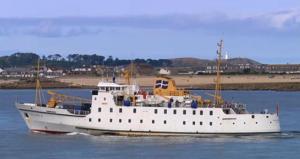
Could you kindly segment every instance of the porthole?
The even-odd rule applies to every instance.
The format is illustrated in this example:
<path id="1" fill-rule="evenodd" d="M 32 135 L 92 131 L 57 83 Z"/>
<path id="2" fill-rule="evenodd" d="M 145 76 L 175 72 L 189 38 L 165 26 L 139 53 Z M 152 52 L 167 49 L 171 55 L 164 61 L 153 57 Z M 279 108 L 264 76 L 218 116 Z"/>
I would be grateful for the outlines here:
<path id="1" fill-rule="evenodd" d="M 258 124 L 258 122 L 255 123 Z"/>
<path id="2" fill-rule="evenodd" d="M 119 119 L 119 123 L 123 122 L 122 121 L 122 119 Z"/>
<path id="3" fill-rule="evenodd" d="M 196 115 L 196 110 L 193 110 L 193 115 Z"/>
<path id="4" fill-rule="evenodd" d="M 134 108 L 133 111 L 133 113 L 136 113 L 136 108 Z"/>
<path id="5" fill-rule="evenodd" d="M 203 125 L 203 122 L 201 120 L 200 125 Z"/>
<path id="6" fill-rule="evenodd" d="M 164 109 L 164 114 L 167 114 L 167 109 Z"/>
<path id="7" fill-rule="evenodd" d="M 25 117 L 28 118 L 29 118 L 29 117 L 28 113 L 24 113 Z"/>
<path id="8" fill-rule="evenodd" d="M 183 114 L 185 115 L 186 114 L 186 110 L 183 110 Z"/>
<path id="9" fill-rule="evenodd" d="M 131 123 L 131 119 L 128 119 L 128 123 Z"/>
<path id="10" fill-rule="evenodd" d="M 89 122 L 93 121 L 92 120 L 92 118 L 89 118 Z"/>
<path id="11" fill-rule="evenodd" d="M 193 121 L 192 124 L 195 125 L 195 121 Z"/>
<path id="12" fill-rule="evenodd" d="M 255 115 L 250 116 L 254 119 L 255 117 Z"/>
<path id="13" fill-rule="evenodd" d="M 209 115 L 210 113 L 211 117 L 213 115 L 213 111 L 210 111 Z"/>
<path id="14" fill-rule="evenodd" d="M 119 108 L 119 113 L 122 113 L 122 108 Z"/>
<path id="15" fill-rule="evenodd" d="M 154 113 L 157 114 L 158 112 L 158 110 L 156 109 L 154 109 Z"/>
<path id="16" fill-rule="evenodd" d="M 112 113 L 113 112 L 113 108 L 110 108 L 110 112 Z"/>
<path id="17" fill-rule="evenodd" d="M 152 120 L 152 124 L 156 123 L 155 122 L 155 120 Z"/>
<path id="18" fill-rule="evenodd" d="M 209 125 L 212 126 L 212 122 L 210 122 Z"/>
<path id="19" fill-rule="evenodd" d="M 143 123 L 143 120 L 140 120 L 140 123 Z"/>
<path id="20" fill-rule="evenodd" d="M 98 118 L 98 122 L 101 122 L 101 120 L 102 119 Z"/>
<path id="21" fill-rule="evenodd" d="M 176 114 L 177 112 L 175 108 L 173 111 L 173 114 Z"/>
<path id="22" fill-rule="evenodd" d="M 183 121 L 183 125 L 186 125 L 186 121 Z"/>
<path id="23" fill-rule="evenodd" d="M 98 111 L 99 112 L 101 112 L 101 108 L 99 106 Z"/>
<path id="24" fill-rule="evenodd" d="M 110 119 L 110 123 L 111 122 L 114 120 Z"/>
<path id="25" fill-rule="evenodd" d="M 106 98 L 104 96 L 103 100 L 106 101 Z"/>
<path id="26" fill-rule="evenodd" d="M 97 100 L 96 96 L 95 98 L 94 96 L 94 100 Z"/>
<path id="27" fill-rule="evenodd" d="M 166 122 L 168 121 L 164 120 L 164 124 L 168 123 Z"/>
<path id="28" fill-rule="evenodd" d="M 266 116 L 266 118 L 269 118 L 269 116 Z"/>

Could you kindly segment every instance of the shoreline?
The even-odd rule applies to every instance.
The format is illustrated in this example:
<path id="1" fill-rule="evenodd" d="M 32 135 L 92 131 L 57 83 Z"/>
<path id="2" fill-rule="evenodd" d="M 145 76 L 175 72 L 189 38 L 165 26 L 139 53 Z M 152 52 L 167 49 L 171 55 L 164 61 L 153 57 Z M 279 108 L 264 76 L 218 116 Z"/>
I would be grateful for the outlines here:
<path id="1" fill-rule="evenodd" d="M 300 91 L 300 75 L 278 75 L 274 76 L 266 75 L 233 75 L 229 76 L 224 74 L 225 77 L 223 77 L 222 90 L 238 90 L 245 91 L 243 90 L 254 91 L 260 90 L 269 91 Z M 42 88 L 47 89 L 97 89 L 97 84 L 101 79 L 101 77 L 81 76 L 77 76 L 75 77 L 64 77 L 56 79 L 47 80 L 41 80 Z M 172 76 L 176 83 L 178 88 L 189 90 L 214 90 L 215 86 L 213 82 L 215 76 L 211 75 L 205 76 Z M 0 89 L 35 89 L 35 80 L 17 80 L 4 80 L 0 81 Z M 144 89 L 151 89 L 153 84 L 156 77 L 154 76 L 144 76 L 136 78 L 136 82 Z M 118 79 L 116 83 L 124 83 L 124 79 Z"/>

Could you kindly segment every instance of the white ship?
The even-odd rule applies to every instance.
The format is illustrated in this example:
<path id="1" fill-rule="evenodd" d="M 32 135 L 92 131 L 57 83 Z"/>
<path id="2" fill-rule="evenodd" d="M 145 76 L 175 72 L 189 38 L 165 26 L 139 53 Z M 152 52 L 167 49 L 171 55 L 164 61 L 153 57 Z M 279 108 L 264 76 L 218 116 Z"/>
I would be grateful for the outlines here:
<path id="1" fill-rule="evenodd" d="M 16 103 L 16 107 L 20 112 L 30 130 L 35 131 L 59 133 L 78 132 L 88 133 L 98 135 L 106 134 L 123 135 L 190 135 L 213 134 L 274 133 L 280 132 L 280 125 L 278 113 L 269 113 L 266 111 L 259 113 L 249 113 L 246 109 L 244 105 L 233 103 L 227 103 L 222 100 L 220 93 L 220 67 L 222 47 L 222 41 L 220 42 L 218 52 L 219 58 L 216 82 L 216 91 L 214 95 L 214 101 L 204 100 L 200 97 L 194 96 L 183 90 L 178 90 L 173 80 L 165 77 L 157 79 L 152 93 L 141 91 L 137 85 L 127 84 L 118 84 L 111 82 L 99 82 L 98 89 L 92 91 L 92 96 L 90 100 L 85 100 L 80 98 L 57 94 L 52 92 L 52 97 L 47 104 L 41 104 L 39 91 L 37 91 L 36 103 Z M 64 103 L 68 99 L 78 101 L 70 104 Z M 36 86 L 39 87 L 39 81 Z"/>

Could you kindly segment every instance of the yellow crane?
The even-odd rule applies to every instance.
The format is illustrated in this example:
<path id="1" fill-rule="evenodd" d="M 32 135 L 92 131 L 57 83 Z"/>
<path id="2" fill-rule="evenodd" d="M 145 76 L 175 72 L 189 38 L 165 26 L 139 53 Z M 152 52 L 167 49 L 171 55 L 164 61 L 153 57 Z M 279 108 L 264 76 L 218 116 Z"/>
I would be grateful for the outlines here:
<path id="1" fill-rule="evenodd" d="M 91 100 L 79 97 L 73 96 L 63 95 L 65 94 L 60 94 L 56 92 L 52 91 L 48 91 L 48 94 L 52 96 L 51 97 L 49 101 L 48 102 L 48 107 L 52 108 L 56 106 L 57 104 L 66 102 L 67 101 L 75 102 L 86 103 L 91 103 Z"/>

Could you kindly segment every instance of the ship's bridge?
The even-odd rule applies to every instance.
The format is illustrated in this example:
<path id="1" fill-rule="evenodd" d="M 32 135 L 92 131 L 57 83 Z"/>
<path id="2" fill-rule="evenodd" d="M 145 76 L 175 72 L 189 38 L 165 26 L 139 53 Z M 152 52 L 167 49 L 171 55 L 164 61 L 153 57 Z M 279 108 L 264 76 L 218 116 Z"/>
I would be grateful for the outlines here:
<path id="1" fill-rule="evenodd" d="M 115 83 L 103 82 L 99 82 L 97 86 L 99 87 L 99 91 L 108 91 L 106 92 L 111 91 L 124 91 L 126 87 L 126 85 L 120 85 Z"/>

